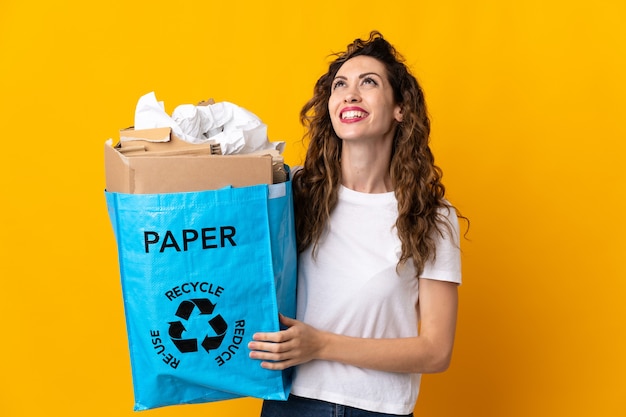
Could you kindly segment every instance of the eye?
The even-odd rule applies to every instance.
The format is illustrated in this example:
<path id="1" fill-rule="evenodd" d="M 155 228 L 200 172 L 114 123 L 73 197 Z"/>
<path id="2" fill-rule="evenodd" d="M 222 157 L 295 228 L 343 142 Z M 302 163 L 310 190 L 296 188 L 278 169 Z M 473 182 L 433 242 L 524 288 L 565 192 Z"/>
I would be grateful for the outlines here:
<path id="1" fill-rule="evenodd" d="M 362 84 L 365 85 L 370 85 L 377 86 L 378 84 L 376 80 L 374 78 L 370 77 L 366 77 L 362 80 Z"/>
<path id="2" fill-rule="evenodd" d="M 332 90 L 335 90 L 336 88 L 345 86 L 345 81 L 340 79 L 336 80 L 335 81 L 332 85 Z"/>

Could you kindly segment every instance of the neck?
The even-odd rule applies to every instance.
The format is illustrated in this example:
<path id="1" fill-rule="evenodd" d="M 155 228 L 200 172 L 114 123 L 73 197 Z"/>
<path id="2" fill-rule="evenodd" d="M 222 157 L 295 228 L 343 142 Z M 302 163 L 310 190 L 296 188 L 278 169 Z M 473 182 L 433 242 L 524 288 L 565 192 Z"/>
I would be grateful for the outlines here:
<path id="1" fill-rule="evenodd" d="M 356 191 L 368 193 L 382 193 L 393 191 L 393 187 L 389 170 L 391 151 L 391 146 L 369 148 L 366 144 L 344 141 L 342 148 L 341 164 L 342 174 L 341 182 L 346 187 Z"/>

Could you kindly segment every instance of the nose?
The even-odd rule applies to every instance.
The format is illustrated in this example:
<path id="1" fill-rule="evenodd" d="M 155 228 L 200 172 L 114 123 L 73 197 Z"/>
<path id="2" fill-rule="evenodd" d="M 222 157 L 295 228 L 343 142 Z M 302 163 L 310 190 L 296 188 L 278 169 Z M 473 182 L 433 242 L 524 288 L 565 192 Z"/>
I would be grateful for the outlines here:
<path id="1" fill-rule="evenodd" d="M 347 103 L 353 103 L 358 101 L 358 100 L 357 96 L 351 94 L 347 94 L 344 100 Z"/>
<path id="2" fill-rule="evenodd" d="M 360 97 L 357 90 L 353 87 L 346 91 L 344 99 L 344 102 L 348 103 L 352 103 L 360 101 Z"/>

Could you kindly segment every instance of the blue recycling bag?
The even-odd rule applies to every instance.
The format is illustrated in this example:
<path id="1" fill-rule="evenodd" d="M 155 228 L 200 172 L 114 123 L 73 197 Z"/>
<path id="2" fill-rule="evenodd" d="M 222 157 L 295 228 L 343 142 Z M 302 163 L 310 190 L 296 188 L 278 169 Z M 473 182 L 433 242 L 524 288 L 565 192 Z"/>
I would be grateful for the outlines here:
<path id="1" fill-rule="evenodd" d="M 107 206 L 117 243 L 136 411 L 171 405 L 207 402 L 247 396 L 265 399 L 286 400 L 290 390 L 292 371 L 274 371 L 261 368 L 260 361 L 249 359 L 247 345 L 255 332 L 279 331 L 278 313 L 295 317 L 296 252 L 291 185 L 289 181 L 284 183 L 207 191 L 159 194 L 132 194 L 105 192 Z"/>

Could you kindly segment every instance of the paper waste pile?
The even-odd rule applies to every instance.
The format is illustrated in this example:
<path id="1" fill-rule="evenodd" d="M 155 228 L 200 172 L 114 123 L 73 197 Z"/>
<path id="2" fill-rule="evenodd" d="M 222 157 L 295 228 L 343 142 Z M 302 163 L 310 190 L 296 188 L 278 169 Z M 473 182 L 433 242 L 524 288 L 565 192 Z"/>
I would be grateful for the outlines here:
<path id="1" fill-rule="evenodd" d="M 156 99 L 155 92 L 141 96 L 137 103 L 133 127 L 120 130 L 120 140 L 114 144 L 111 138 L 105 144 L 105 161 L 106 187 L 108 191 L 138 194 L 195 191 L 231 186 L 238 187 L 258 184 L 284 182 L 287 177 L 282 156 L 285 142 L 269 142 L 267 134 L 267 126 L 253 113 L 230 102 L 202 102 L 197 105 L 185 104 L 176 107 L 171 116 L 166 113 L 164 104 Z"/>
<path id="2" fill-rule="evenodd" d="M 215 103 L 211 101 L 200 103 L 199 105 L 187 104 L 180 105 L 175 108 L 171 116 L 166 113 L 163 102 L 157 101 L 155 93 L 151 92 L 141 97 L 136 105 L 134 127 L 137 130 L 165 127 L 170 127 L 175 135 L 184 141 L 195 144 L 202 144 L 210 141 L 220 144 L 222 155 L 251 153 L 266 150 L 276 150 L 281 154 L 284 147 L 284 142 L 269 142 L 267 135 L 267 126 L 255 115 L 249 111 L 232 103 L 224 101 Z"/>

